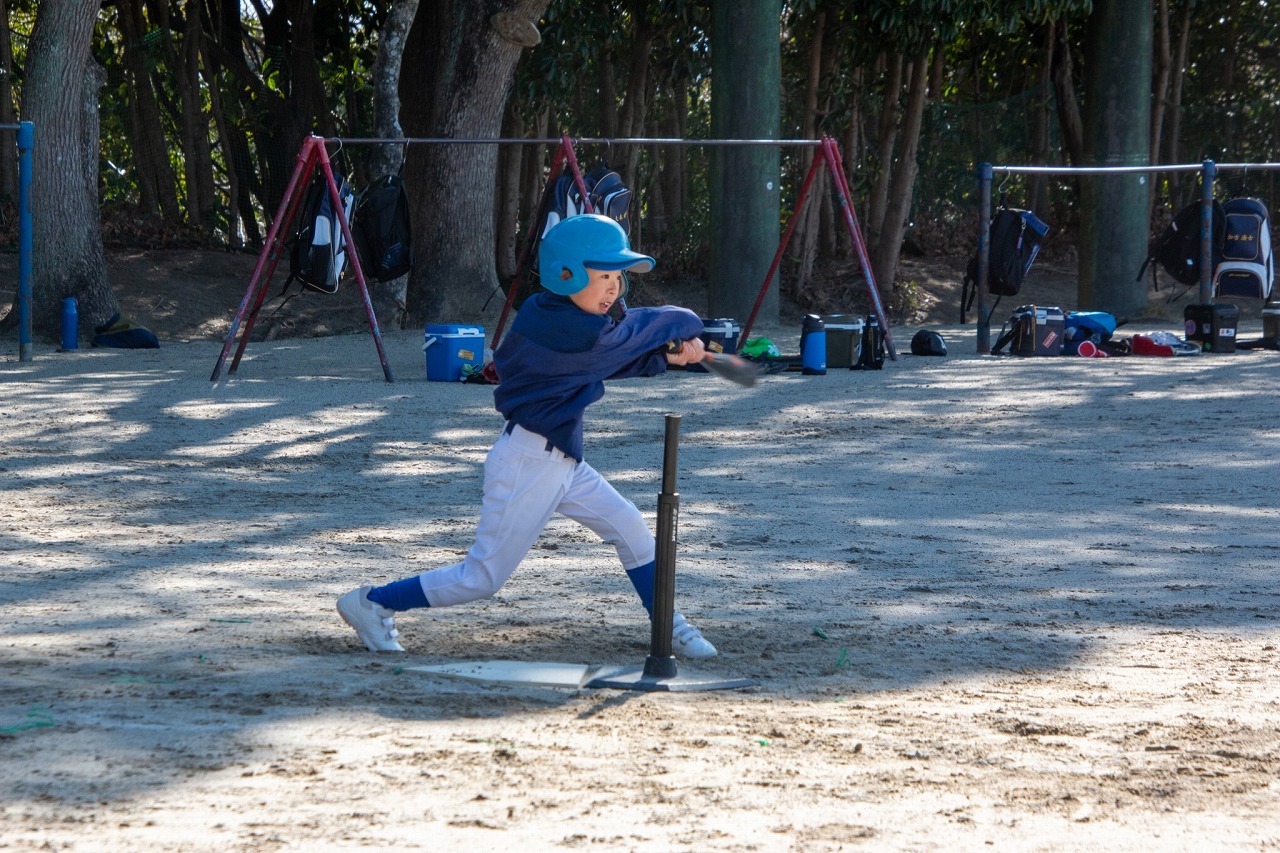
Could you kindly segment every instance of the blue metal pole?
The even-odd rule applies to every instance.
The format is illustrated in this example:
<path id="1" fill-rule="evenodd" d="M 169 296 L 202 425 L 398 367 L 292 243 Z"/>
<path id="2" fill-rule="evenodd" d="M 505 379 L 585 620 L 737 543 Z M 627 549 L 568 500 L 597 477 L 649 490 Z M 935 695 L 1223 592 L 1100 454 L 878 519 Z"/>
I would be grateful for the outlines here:
<path id="1" fill-rule="evenodd" d="M 980 208 L 978 238 L 978 279 L 976 285 L 977 334 L 976 351 L 980 354 L 986 354 L 991 352 L 989 313 L 986 306 L 988 291 L 989 265 L 989 242 L 991 191 L 993 172 L 992 164 L 984 162 L 979 165 L 979 202 Z"/>
<path id="2" fill-rule="evenodd" d="M 19 296 L 18 301 L 19 323 L 19 362 L 28 362 L 32 360 L 32 334 L 31 315 L 32 293 L 32 221 L 30 205 L 31 175 L 31 152 L 34 145 L 34 122 L 24 121 L 18 125 L 17 140 L 19 155 Z"/>
<path id="3" fill-rule="evenodd" d="M 1214 180 L 1217 169 L 1213 160 L 1205 160 L 1202 165 L 1201 249 L 1199 295 L 1201 304 L 1212 304 L 1212 285 L 1213 267 L 1212 248 Z"/>

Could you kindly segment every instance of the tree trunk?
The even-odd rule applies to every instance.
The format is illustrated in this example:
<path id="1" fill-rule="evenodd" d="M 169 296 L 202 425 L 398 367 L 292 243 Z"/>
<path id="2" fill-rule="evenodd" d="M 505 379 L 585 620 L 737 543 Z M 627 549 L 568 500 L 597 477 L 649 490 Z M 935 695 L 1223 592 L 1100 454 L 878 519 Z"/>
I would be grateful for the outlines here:
<path id="1" fill-rule="evenodd" d="M 1150 151 L 1158 164 L 1161 148 L 1161 137 L 1171 75 L 1172 55 L 1170 39 L 1170 26 L 1168 0 L 1158 0 L 1155 46 L 1155 79 L 1153 85 L 1153 95 Z"/>
<path id="2" fill-rule="evenodd" d="M 182 108 L 182 138 L 187 196 L 187 220 L 207 236 L 214 232 L 217 203 L 210 140 L 210 117 L 204 112 L 199 95 L 200 89 L 200 63 L 202 32 L 199 3 L 194 0 L 187 0 L 185 12 L 180 69 L 184 82 L 179 86 Z"/>
<path id="3" fill-rule="evenodd" d="M 619 130 L 624 137 L 641 137 L 645 130 L 646 103 L 649 93 L 649 58 L 652 52 L 655 34 L 653 24 L 640 8 L 635 16 L 636 22 L 629 60 L 627 89 L 625 101 L 623 105 Z M 615 169 L 619 170 L 624 182 L 630 187 L 635 187 L 641 145 L 627 145 L 624 150 L 625 159 Z"/>
<path id="4" fill-rule="evenodd" d="M 408 283 L 408 316 L 411 323 L 476 321 L 484 315 L 483 305 L 498 284 L 495 263 L 494 205 L 479 199 L 491 199 L 496 187 L 497 151 L 494 145 L 444 145 L 411 147 L 405 171 L 406 182 L 413 187 L 412 208 L 417 266 Z M 503 13 L 534 27 L 550 0 L 443 0 L 420 8 L 406 46 L 403 80 L 411 81 L 413 97 L 405 101 L 402 120 L 411 136 L 474 138 L 494 137 L 500 132 L 503 110 L 523 45 L 504 39 L 494 27 L 495 15 Z M 487 312 L 495 318 L 501 307 L 495 299 Z"/>
<path id="5" fill-rule="evenodd" d="M 709 305 L 712 316 L 747 319 L 763 284 L 768 286 L 757 320 L 768 323 L 778 319 L 777 282 L 764 280 L 779 242 L 780 181 L 780 150 L 774 146 L 715 147 L 711 153 L 710 192 L 711 243 Z M 712 3 L 712 136 L 723 139 L 777 139 L 780 128 L 780 0 L 745 0 L 739 3 Z"/>
<path id="6" fill-rule="evenodd" d="M 213 32 L 205 44 L 213 61 L 206 57 L 206 64 L 230 74 L 223 100 L 224 106 L 243 111 L 252 106 L 243 123 L 230 123 L 231 134 L 224 139 L 239 170 L 241 191 L 239 212 L 252 244 L 260 243 L 255 219 L 258 209 L 275 214 L 296 164 L 296 156 L 306 135 L 312 131 L 324 136 L 334 136 L 335 124 L 326 104 L 316 62 L 314 27 L 315 8 L 312 0 L 290 0 L 274 4 L 262 20 L 263 48 L 268 55 L 286 57 L 277 86 L 267 87 L 248 63 L 244 49 L 246 37 L 239 15 L 239 7 L 233 3 L 216 4 L 217 17 L 211 20 Z"/>
<path id="7" fill-rule="evenodd" d="M 619 116 L 616 75 L 612 53 L 608 54 L 599 61 L 599 82 L 596 114 L 599 118 L 599 134 L 606 138 L 614 138 L 618 137 Z M 559 128 L 559 130 L 572 133 L 570 129 Z"/>
<path id="8" fill-rule="evenodd" d="M 887 58 L 887 65 L 877 139 L 875 162 L 875 179 L 870 196 L 865 226 L 868 232 L 866 238 L 868 243 L 875 244 L 879 242 L 893 169 L 894 152 L 899 127 L 898 116 L 898 105 L 904 68 L 903 56 L 896 54 Z"/>
<path id="9" fill-rule="evenodd" d="M 410 30 L 419 6 L 419 0 L 394 0 L 379 32 L 377 52 L 372 71 L 373 83 L 374 129 L 379 138 L 396 139 L 404 137 L 400 119 L 401 105 L 399 91 L 403 59 Z M 400 144 L 375 145 L 369 160 L 369 167 L 372 179 L 399 172 L 404 163 L 404 149 Z"/>
<path id="10" fill-rule="evenodd" d="M 793 250 L 798 256 L 799 264 L 796 274 L 796 292 L 802 292 L 810 283 L 817 252 L 820 224 L 820 211 L 823 188 L 817 185 L 824 181 L 817 180 L 803 207 L 792 212 L 797 224 L 793 235 L 794 245 Z M 818 104 L 823 68 L 823 47 L 826 17 L 826 8 L 819 8 L 814 15 L 813 33 L 811 38 L 801 130 L 802 139 L 817 138 Z M 799 168 L 797 174 L 807 176 L 817 152 L 812 147 L 801 149 Z"/>
<path id="11" fill-rule="evenodd" d="M 0 0 L 0 124 L 13 124 L 16 120 L 13 102 L 13 62 L 11 32 L 5 0 Z M 16 136 L 11 131 L 0 131 L 0 203 L 11 201 L 16 204 L 18 189 Z"/>
<path id="12" fill-rule="evenodd" d="M 177 200 L 177 181 L 171 163 L 159 107 L 149 71 L 147 51 L 158 48 L 150 37 L 151 32 L 144 13 L 142 0 L 123 0 L 117 6 L 117 18 L 123 43 L 124 62 L 129 84 L 132 151 L 143 207 L 146 213 L 159 216 L 170 223 L 182 220 Z"/>
<path id="13" fill-rule="evenodd" d="M 419 0 L 397 0 L 392 5 L 379 32 L 377 50 L 372 71 L 374 92 L 373 101 L 373 123 L 376 136 L 385 139 L 404 138 L 400 118 L 401 104 L 399 90 L 403 58 L 410 30 L 419 6 Z M 388 328 L 401 328 L 405 320 L 409 274 L 390 281 L 369 284 L 371 301 L 381 324 Z M 400 144 L 374 145 L 369 158 L 370 179 L 375 181 L 386 175 L 400 173 L 404 162 L 405 150 Z"/>
<path id="14" fill-rule="evenodd" d="M 545 184 L 547 176 L 544 166 L 546 155 L 546 146 L 540 144 L 534 145 L 527 144 L 521 146 L 523 153 L 522 161 L 521 196 L 518 235 L 518 251 L 523 251 L 523 243 L 538 213 L 537 209 Z M 535 116 L 534 125 L 530 135 L 536 139 L 547 139 L 550 132 L 550 109 L 544 109 Z"/>
<path id="15" fill-rule="evenodd" d="M 32 329 L 43 337 L 58 337 L 62 298 L 76 297 L 81 329 L 104 324 L 119 310 L 116 298 L 108 284 L 98 208 L 98 95 L 104 81 L 104 70 L 90 59 L 90 45 L 99 7 L 99 0 L 42 0 L 28 48 L 23 97 L 23 117 L 36 125 L 36 142 L 32 154 L 32 222 L 33 232 Z M 6 317 L 6 327 L 16 322 L 16 309 Z"/>
<path id="16" fill-rule="evenodd" d="M 1192 10 L 1196 0 L 1187 0 L 1184 6 L 1177 53 L 1172 65 L 1169 102 L 1169 132 L 1167 136 L 1167 151 L 1164 162 L 1177 165 L 1181 158 L 1180 147 L 1182 92 L 1188 57 Z M 1169 173 L 1170 194 L 1175 212 L 1191 200 L 1182 197 L 1180 172 Z"/>
<path id="17" fill-rule="evenodd" d="M 917 154 L 924 111 L 928 93 L 928 71 L 931 53 L 926 49 L 912 60 L 906 109 L 903 119 L 901 151 L 895 168 L 877 242 L 872 245 L 872 269 L 882 294 L 891 289 L 894 283 L 907 218 L 909 214 L 915 180 L 918 172 Z"/>
<path id="18" fill-rule="evenodd" d="M 1040 165 L 1048 165 L 1050 154 L 1049 130 L 1052 89 L 1051 69 L 1053 64 L 1054 42 L 1053 26 L 1049 25 L 1043 28 L 1042 40 L 1044 61 L 1041 66 L 1039 86 L 1040 96 L 1035 108 L 1033 139 L 1033 163 Z M 1028 206 L 1043 218 L 1048 216 L 1047 176 L 1040 174 L 1028 176 Z"/>
<path id="19" fill-rule="evenodd" d="M 315 29 L 316 7 L 314 0 L 288 0 L 283 5 L 287 9 L 289 25 L 286 45 L 289 71 L 289 95 L 286 108 L 277 116 L 284 115 L 284 142 L 291 154 L 296 154 L 306 134 L 313 131 L 323 136 L 336 135 L 336 127 L 325 97 L 325 86 L 320 74 L 317 59 L 318 50 Z"/>
<path id="20" fill-rule="evenodd" d="M 1086 32 L 1086 60 L 1085 135 L 1087 164 L 1103 166 L 1140 166 L 1150 164 L 1150 79 L 1152 44 L 1152 9 L 1150 3 L 1130 0 L 1096 0 Z M 1146 308 L 1147 283 L 1133 278 L 1146 254 L 1149 226 L 1147 174 L 1123 173 L 1085 177 L 1081 182 L 1081 219 L 1078 305 L 1083 309 L 1105 310 L 1119 317 L 1135 316 Z"/>
<path id="21" fill-rule="evenodd" d="M 661 164 L 658 177 L 663 203 L 664 218 L 655 224 L 659 239 L 665 240 L 679 222 L 683 213 L 688 193 L 687 165 L 688 149 L 684 146 L 662 146 L 655 155 L 655 162 Z M 671 84 L 671 108 L 662 125 L 663 135 L 672 138 L 685 138 L 689 101 L 689 89 L 687 81 L 682 80 Z"/>
<path id="22" fill-rule="evenodd" d="M 521 172 L 522 145 L 502 146 L 499 161 L 499 179 L 496 197 L 495 213 L 496 219 L 496 261 L 499 281 L 508 282 L 514 277 L 521 234 L 519 212 Z M 526 134 L 519 106 L 513 99 L 508 105 L 502 136 L 506 138 L 520 138 Z"/>
<path id="23" fill-rule="evenodd" d="M 858 168 L 858 164 L 865 163 L 870 146 L 867 135 L 867 120 L 857 93 L 861 92 L 867 71 L 866 66 L 857 66 L 851 76 L 851 88 L 853 93 L 849 99 L 850 121 L 845 137 L 845 143 L 842 154 L 847 170 Z M 846 230 L 837 219 L 832 193 L 825 190 L 822 192 L 820 254 L 831 257 L 844 254 L 852 250 Z M 854 175 L 846 175 L 851 188 L 857 186 Z"/>
<path id="24" fill-rule="evenodd" d="M 1084 129 L 1077 101 L 1074 77 L 1074 65 L 1065 21 L 1057 24 L 1057 39 L 1052 72 L 1052 77 L 1063 143 L 1068 155 L 1069 165 L 1078 166 L 1084 164 Z"/>
<path id="25" fill-rule="evenodd" d="M 201 43 L 211 100 L 221 102 L 214 110 L 223 132 L 221 136 L 229 175 L 231 208 L 245 233 L 245 242 L 251 247 L 260 247 L 264 239 L 258 224 L 258 211 L 264 211 L 269 218 L 278 210 L 301 143 L 297 135 L 286 141 L 282 135 L 289 112 L 296 112 L 277 92 L 265 86 L 250 67 L 245 54 L 246 33 L 236 4 L 222 3 L 216 6 L 216 17 L 210 18 L 211 32 Z M 283 55 L 285 37 L 277 32 L 288 28 L 283 22 L 284 4 L 277 4 L 264 20 L 264 33 L 270 34 L 267 49 L 275 55 Z"/>

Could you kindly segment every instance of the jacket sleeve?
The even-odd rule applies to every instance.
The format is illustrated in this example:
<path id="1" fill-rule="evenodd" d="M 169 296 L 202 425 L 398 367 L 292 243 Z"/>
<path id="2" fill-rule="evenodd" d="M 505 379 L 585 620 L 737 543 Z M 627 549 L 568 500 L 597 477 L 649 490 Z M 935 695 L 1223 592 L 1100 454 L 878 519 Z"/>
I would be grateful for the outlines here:
<path id="1" fill-rule="evenodd" d="M 629 310 L 621 320 L 601 333 L 595 349 L 600 358 L 603 375 L 609 379 L 656 375 L 666 371 L 667 365 L 664 349 L 669 341 L 682 341 L 699 335 L 703 330 L 702 320 L 693 312 L 673 305 L 655 308 L 636 308 Z"/>

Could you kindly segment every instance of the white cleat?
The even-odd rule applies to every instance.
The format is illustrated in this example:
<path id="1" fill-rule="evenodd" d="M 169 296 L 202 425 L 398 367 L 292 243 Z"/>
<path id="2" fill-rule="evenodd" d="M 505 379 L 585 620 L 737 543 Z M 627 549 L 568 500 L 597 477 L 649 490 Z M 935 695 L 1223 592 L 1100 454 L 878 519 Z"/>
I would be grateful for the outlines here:
<path id="1" fill-rule="evenodd" d="M 686 620 L 681 613 L 674 613 L 673 618 L 673 651 L 690 659 L 701 659 L 715 657 L 718 653 L 715 647 L 703 637 L 700 631 Z"/>
<path id="2" fill-rule="evenodd" d="M 405 650 L 397 640 L 398 632 L 395 627 L 394 612 L 370 600 L 367 595 L 373 586 L 363 586 L 340 597 L 337 602 L 337 609 L 342 619 L 357 632 L 360 639 L 370 651 L 404 652 Z"/>

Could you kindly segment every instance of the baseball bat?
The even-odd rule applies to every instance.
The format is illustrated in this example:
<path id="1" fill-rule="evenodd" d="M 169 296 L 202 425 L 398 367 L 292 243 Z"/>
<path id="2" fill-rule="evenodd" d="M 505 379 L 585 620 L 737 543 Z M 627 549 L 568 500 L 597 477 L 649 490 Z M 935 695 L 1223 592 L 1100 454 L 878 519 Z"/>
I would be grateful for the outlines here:
<path id="1" fill-rule="evenodd" d="M 760 365 L 745 360 L 731 354 L 706 351 L 701 361 L 702 365 L 710 372 L 744 387 L 753 387 L 762 373 Z M 679 352 L 682 343 L 676 341 L 670 341 L 666 346 L 667 352 Z"/>

